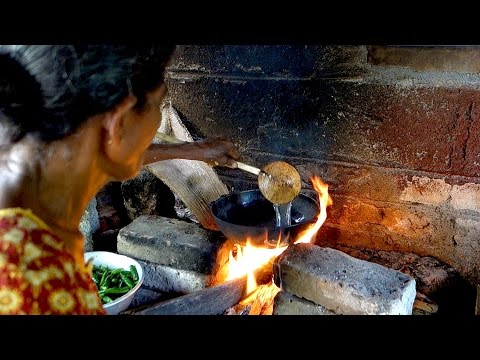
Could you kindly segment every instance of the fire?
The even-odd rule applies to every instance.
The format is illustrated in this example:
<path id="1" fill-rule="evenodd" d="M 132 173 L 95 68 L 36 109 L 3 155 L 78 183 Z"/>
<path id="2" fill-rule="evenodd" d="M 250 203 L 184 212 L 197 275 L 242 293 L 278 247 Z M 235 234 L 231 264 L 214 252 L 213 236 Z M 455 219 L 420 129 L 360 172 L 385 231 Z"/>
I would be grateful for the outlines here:
<path id="1" fill-rule="evenodd" d="M 265 266 L 274 258 L 281 254 L 287 247 L 279 247 L 271 249 L 257 247 L 250 244 L 250 239 L 247 239 L 245 247 L 235 244 L 235 251 L 231 251 L 229 257 L 229 271 L 227 280 L 231 280 L 237 278 L 247 275 L 247 288 L 246 293 L 249 294 L 258 287 L 254 274 L 254 271 Z"/>
<path id="2" fill-rule="evenodd" d="M 254 274 L 255 271 L 265 266 L 283 252 L 287 246 L 273 248 L 273 249 L 257 247 L 250 244 L 250 239 L 247 239 L 245 247 L 235 243 L 234 250 L 230 252 L 229 259 L 229 272 L 226 280 L 230 280 L 247 275 L 247 285 L 246 294 L 252 294 L 258 287 Z M 319 177 L 315 176 L 311 178 L 312 186 L 318 194 L 318 198 L 320 207 L 320 212 L 317 221 L 307 229 L 302 232 L 295 241 L 295 243 L 308 243 L 312 240 L 326 219 L 327 215 L 326 208 L 334 203 L 328 193 L 328 184 L 324 183 Z M 279 291 L 277 290 L 273 296 Z"/>
<path id="3" fill-rule="evenodd" d="M 318 231 L 325 221 L 327 216 L 326 208 L 334 203 L 328 192 L 328 184 L 324 183 L 319 177 L 315 176 L 311 180 L 314 189 L 317 193 L 320 207 L 320 213 L 316 222 L 313 226 L 306 230 L 301 233 L 295 243 L 309 243 L 315 236 Z"/>

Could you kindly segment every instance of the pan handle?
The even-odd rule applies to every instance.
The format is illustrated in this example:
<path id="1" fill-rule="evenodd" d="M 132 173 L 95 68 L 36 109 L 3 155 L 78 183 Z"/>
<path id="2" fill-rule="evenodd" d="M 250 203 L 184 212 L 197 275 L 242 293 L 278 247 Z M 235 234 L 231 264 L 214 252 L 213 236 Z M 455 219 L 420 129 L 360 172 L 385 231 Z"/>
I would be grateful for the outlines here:
<path id="1" fill-rule="evenodd" d="M 165 133 L 157 132 L 154 138 L 162 142 L 172 144 L 178 144 L 187 143 L 187 142 L 166 134 Z M 246 164 L 242 162 L 236 161 L 237 167 L 240 169 L 253 174 L 258 176 L 261 171 L 259 168 Z"/>

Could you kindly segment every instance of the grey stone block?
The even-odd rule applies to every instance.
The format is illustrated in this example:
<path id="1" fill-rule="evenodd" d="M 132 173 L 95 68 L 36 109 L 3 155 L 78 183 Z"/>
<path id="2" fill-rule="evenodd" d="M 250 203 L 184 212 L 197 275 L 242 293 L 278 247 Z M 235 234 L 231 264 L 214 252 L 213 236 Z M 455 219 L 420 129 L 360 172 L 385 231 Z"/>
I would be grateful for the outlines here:
<path id="1" fill-rule="evenodd" d="M 184 294 L 192 293 L 207 287 L 209 285 L 211 278 L 207 275 L 193 271 L 183 270 L 139 260 L 139 262 L 142 266 L 144 271 L 144 277 L 143 286 L 159 292 L 169 293 Z"/>
<path id="2" fill-rule="evenodd" d="M 175 219 L 149 215 L 142 215 L 119 231 L 117 248 L 119 253 L 156 264 L 168 266 L 177 269 L 192 271 L 207 274 L 213 274 L 217 268 L 216 261 L 217 251 L 222 242 L 217 233 L 203 229 L 199 225 Z"/>
<path id="3" fill-rule="evenodd" d="M 153 290 L 146 288 L 142 285 L 135 295 L 128 309 L 131 309 L 154 303 L 168 299 L 168 298 L 164 293 Z"/>
<path id="4" fill-rule="evenodd" d="M 79 228 L 80 231 L 84 237 L 84 252 L 93 251 L 94 247 L 93 240 L 93 235 L 100 227 L 99 218 L 98 213 L 96 208 L 97 204 L 96 198 L 94 198 L 87 207 L 80 221 Z"/>
<path id="5" fill-rule="evenodd" d="M 415 280 L 411 277 L 398 271 L 387 268 L 383 266 L 354 258 L 337 250 L 325 248 L 310 244 L 297 244 L 289 247 L 277 258 L 274 264 L 274 281 L 280 288 L 293 294 L 311 301 L 339 314 L 395 314 L 402 315 L 411 314 L 416 293 Z"/>
<path id="6" fill-rule="evenodd" d="M 335 315 L 335 313 L 329 310 L 322 306 L 309 301 L 298 297 L 285 291 L 279 291 L 274 299 L 273 311 L 273 315 Z"/>

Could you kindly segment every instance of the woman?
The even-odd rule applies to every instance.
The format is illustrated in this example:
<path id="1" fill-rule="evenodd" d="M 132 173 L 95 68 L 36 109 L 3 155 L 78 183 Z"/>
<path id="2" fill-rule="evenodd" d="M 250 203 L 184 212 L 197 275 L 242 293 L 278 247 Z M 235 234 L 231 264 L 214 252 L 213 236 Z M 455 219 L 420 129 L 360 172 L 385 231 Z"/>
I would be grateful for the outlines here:
<path id="1" fill-rule="evenodd" d="M 136 176 L 144 162 L 177 158 L 202 160 L 230 166 L 239 155 L 231 142 L 218 139 L 211 139 L 191 144 L 168 146 L 157 146 L 144 158 L 159 125 L 160 117 L 159 108 L 166 91 L 163 79 L 163 72 L 174 50 L 174 46 L 99 46 L 29 45 L 9 46 L 1 45 L 0 53 L 0 314 L 105 314 L 83 258 L 83 238 L 78 229 L 80 219 L 88 203 L 107 182 L 124 180 Z"/>

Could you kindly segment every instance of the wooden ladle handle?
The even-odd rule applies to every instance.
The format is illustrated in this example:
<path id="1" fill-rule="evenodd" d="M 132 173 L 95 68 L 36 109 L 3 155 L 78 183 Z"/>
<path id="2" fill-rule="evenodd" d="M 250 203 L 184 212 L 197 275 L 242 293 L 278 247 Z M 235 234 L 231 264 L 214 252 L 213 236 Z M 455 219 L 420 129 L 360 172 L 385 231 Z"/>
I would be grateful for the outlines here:
<path id="1" fill-rule="evenodd" d="M 261 170 L 261 169 L 258 168 L 244 163 L 242 162 L 236 161 L 237 167 L 240 169 L 258 176 L 260 174 Z"/>

